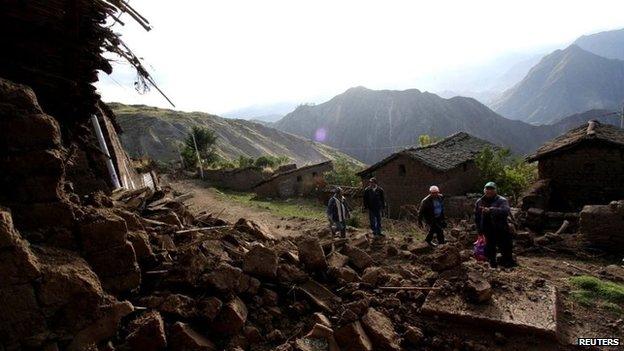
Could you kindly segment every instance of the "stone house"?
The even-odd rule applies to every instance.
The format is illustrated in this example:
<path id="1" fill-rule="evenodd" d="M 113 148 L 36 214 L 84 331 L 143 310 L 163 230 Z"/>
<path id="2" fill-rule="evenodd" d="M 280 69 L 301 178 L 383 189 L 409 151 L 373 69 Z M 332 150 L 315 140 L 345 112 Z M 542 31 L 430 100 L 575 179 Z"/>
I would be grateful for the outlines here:
<path id="1" fill-rule="evenodd" d="M 432 185 L 437 185 L 445 196 L 464 195 L 479 186 L 479 173 L 474 161 L 477 154 L 487 147 L 496 148 L 493 144 L 461 131 L 436 143 L 426 146 L 406 149 L 391 155 L 383 160 L 358 173 L 365 185 L 370 177 L 376 177 L 380 186 L 385 190 L 389 213 L 390 217 L 398 217 L 405 214 L 405 206 L 417 206 L 424 196 L 428 195 L 428 188 Z"/>
<path id="2" fill-rule="evenodd" d="M 257 184 L 253 189 L 259 197 L 270 198 L 285 198 L 295 196 L 305 196 L 310 194 L 325 187 L 324 173 L 333 170 L 333 165 L 332 161 L 326 161 L 321 163 L 309 165 L 299 168 L 292 169 L 284 172 L 278 173 L 267 179 Z"/>
<path id="3" fill-rule="evenodd" d="M 611 125 L 603 124 L 596 121 L 589 121 L 588 123 L 573 129 L 541 146 L 535 153 L 526 159 L 530 162 L 538 162 L 539 183 L 543 189 L 533 189 L 532 194 L 523 199 L 523 207 L 532 207 L 562 211 L 579 210 L 585 205 L 592 204 L 607 204 L 613 200 L 624 199 L 624 130 Z"/>

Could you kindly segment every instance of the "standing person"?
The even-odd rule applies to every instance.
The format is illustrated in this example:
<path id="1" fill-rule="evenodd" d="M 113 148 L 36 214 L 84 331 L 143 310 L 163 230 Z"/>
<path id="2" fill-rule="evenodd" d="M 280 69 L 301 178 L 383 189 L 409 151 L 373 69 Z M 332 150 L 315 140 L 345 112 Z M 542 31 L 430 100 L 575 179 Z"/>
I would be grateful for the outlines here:
<path id="1" fill-rule="evenodd" d="M 445 244 L 445 239 L 443 230 L 446 226 L 444 214 L 444 207 L 443 196 L 437 186 L 434 185 L 429 188 L 429 194 L 421 202 L 418 214 L 418 225 L 422 227 L 424 223 L 430 228 L 425 240 L 430 246 L 436 246 L 432 242 L 435 233 L 438 244 Z"/>
<path id="2" fill-rule="evenodd" d="M 342 194 L 342 190 L 339 186 L 334 189 L 334 195 L 330 199 L 327 206 L 327 215 L 330 222 L 330 227 L 332 227 L 332 237 L 334 233 L 333 230 L 333 226 L 341 233 L 341 237 L 346 238 L 346 221 L 350 216 L 350 212 L 351 210 L 345 198 Z"/>
<path id="3" fill-rule="evenodd" d="M 363 206 L 366 211 L 368 209 L 370 226 L 374 236 L 377 237 L 382 237 L 383 235 L 381 231 L 382 229 L 381 225 L 382 213 L 386 208 L 385 196 L 384 191 L 380 186 L 378 186 L 376 178 L 372 177 L 369 181 L 369 186 L 365 189 L 363 197 Z"/>
<path id="4" fill-rule="evenodd" d="M 475 209 L 475 223 L 480 234 L 484 235 L 486 240 L 485 255 L 489 262 L 491 267 L 497 267 L 497 249 L 501 251 L 502 257 L 501 264 L 505 267 L 513 267 L 515 263 L 512 256 L 513 244 L 512 239 L 507 220 L 510 213 L 510 207 L 507 199 L 497 194 L 497 188 L 495 182 L 487 182 L 484 187 L 484 195 L 476 202 Z"/>

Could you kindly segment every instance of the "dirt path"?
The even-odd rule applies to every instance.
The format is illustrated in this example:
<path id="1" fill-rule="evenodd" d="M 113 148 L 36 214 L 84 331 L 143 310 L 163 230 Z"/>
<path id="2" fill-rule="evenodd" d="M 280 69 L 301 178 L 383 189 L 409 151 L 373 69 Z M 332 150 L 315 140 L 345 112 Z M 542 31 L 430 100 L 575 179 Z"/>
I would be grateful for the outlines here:
<path id="1" fill-rule="evenodd" d="M 316 231 L 320 228 L 325 226 L 324 222 L 318 220 L 294 217 L 286 218 L 277 215 L 268 210 L 265 210 L 252 205 L 248 205 L 220 196 L 218 190 L 207 186 L 205 182 L 192 179 L 183 179 L 170 182 L 169 184 L 176 192 L 183 193 L 192 193 L 194 197 L 184 202 L 190 206 L 190 210 L 195 214 L 205 211 L 211 212 L 219 215 L 219 217 L 233 223 L 242 218 L 246 218 L 263 224 L 272 231 L 272 234 L 279 237 L 284 236 L 295 236 L 300 235 L 308 231 Z"/>

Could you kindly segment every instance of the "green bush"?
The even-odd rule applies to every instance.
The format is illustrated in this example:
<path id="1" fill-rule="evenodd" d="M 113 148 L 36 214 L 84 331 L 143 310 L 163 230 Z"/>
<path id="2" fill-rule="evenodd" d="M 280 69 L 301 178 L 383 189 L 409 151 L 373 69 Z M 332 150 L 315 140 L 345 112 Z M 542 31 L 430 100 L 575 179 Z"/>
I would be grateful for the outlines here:
<path id="1" fill-rule="evenodd" d="M 355 187 L 360 185 L 361 180 L 357 173 L 362 170 L 362 167 L 356 166 L 349 162 L 346 158 L 342 157 L 337 157 L 333 162 L 333 170 L 327 173 L 325 179 L 328 184 L 346 186 L 351 186 Z"/>
<path id="2" fill-rule="evenodd" d="M 211 165 L 219 160 L 220 156 L 216 152 L 216 147 L 217 137 L 214 131 L 206 128 L 196 127 L 195 125 L 184 141 L 184 147 L 181 152 L 181 155 L 187 168 L 193 168 L 198 166 L 198 162 L 197 151 L 199 154 L 199 162 L 203 165 Z"/>
<path id="3" fill-rule="evenodd" d="M 441 137 L 431 136 L 427 134 L 423 134 L 419 136 L 419 146 L 422 147 L 427 146 L 431 144 L 435 143 L 441 140 Z"/>
<path id="4" fill-rule="evenodd" d="M 509 149 L 504 149 L 494 150 L 488 147 L 482 150 L 476 157 L 475 162 L 480 172 L 481 181 L 477 186 L 477 190 L 484 184 L 489 181 L 493 181 L 497 184 L 499 193 L 517 198 L 523 192 L 537 179 L 537 169 L 535 165 L 527 163 L 521 158 L 513 156 Z"/>

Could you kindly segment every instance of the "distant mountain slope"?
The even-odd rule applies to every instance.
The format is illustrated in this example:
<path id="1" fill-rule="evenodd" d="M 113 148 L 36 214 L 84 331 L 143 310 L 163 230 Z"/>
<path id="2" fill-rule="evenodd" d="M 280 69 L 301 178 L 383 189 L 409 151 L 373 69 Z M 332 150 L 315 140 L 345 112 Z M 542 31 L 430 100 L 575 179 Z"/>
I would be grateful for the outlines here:
<path id="1" fill-rule="evenodd" d="M 624 61 L 605 58 L 586 51 L 575 45 L 571 45 L 564 50 L 558 50 L 543 58 L 537 65 L 532 68 L 524 79 L 506 92 L 495 102 L 491 105 L 496 112 L 506 117 L 536 124 L 548 124 L 565 116 L 593 109 L 615 109 L 624 102 Z"/>
<path id="2" fill-rule="evenodd" d="M 620 126 L 620 117 L 618 112 L 614 111 L 599 109 L 595 109 L 580 113 L 565 117 L 553 123 L 552 127 L 556 130 L 559 135 L 565 132 L 589 121 L 590 120 L 595 120 L 605 124 L 610 124 L 616 126 Z"/>
<path id="3" fill-rule="evenodd" d="M 354 164 L 359 162 L 325 145 L 252 122 L 243 120 L 228 119 L 217 116 L 199 112 L 193 112 L 189 113 L 141 105 L 125 105 L 117 103 L 108 104 L 115 113 L 119 124 L 123 130 L 121 138 L 125 148 L 133 157 L 147 155 L 160 161 L 167 162 L 179 159 L 177 143 L 182 141 L 188 134 L 192 126 L 200 126 L 209 128 L 215 131 L 218 136 L 218 152 L 223 156 L 230 159 L 234 159 L 241 155 L 256 157 L 263 155 L 288 156 L 294 162 L 300 165 L 307 163 L 319 162 L 338 157 L 345 157 Z"/>
<path id="4" fill-rule="evenodd" d="M 457 132 L 463 131 L 496 144 L 508 146 L 518 153 L 526 153 L 534 150 L 540 144 L 554 135 L 551 129 L 532 126 L 522 122 L 505 119 L 474 99 L 461 97 L 445 99 L 433 94 L 414 89 L 401 91 L 384 90 L 378 91 L 359 87 L 352 88 L 324 103 L 312 106 L 301 106 L 273 125 L 278 129 L 305 137 L 321 141 L 359 159 L 366 163 L 373 163 L 393 152 L 410 145 L 416 145 L 421 134 L 444 137 Z"/>
<path id="5" fill-rule="evenodd" d="M 606 31 L 589 35 L 583 35 L 573 43 L 585 50 L 604 57 L 614 59 L 624 60 L 624 29 L 620 29 L 618 30 Z"/>

